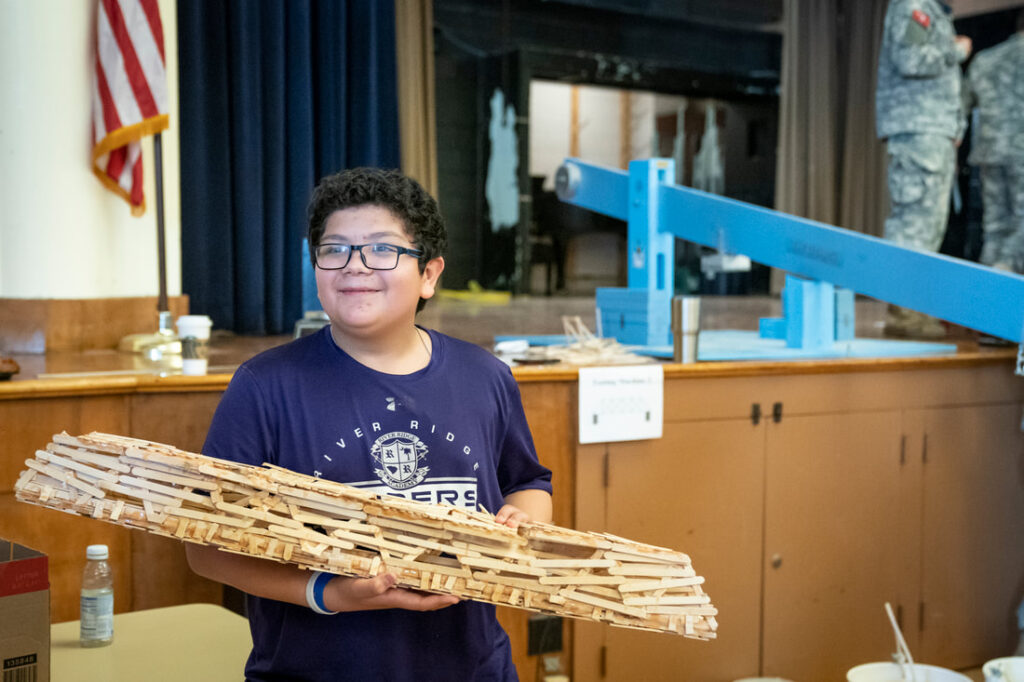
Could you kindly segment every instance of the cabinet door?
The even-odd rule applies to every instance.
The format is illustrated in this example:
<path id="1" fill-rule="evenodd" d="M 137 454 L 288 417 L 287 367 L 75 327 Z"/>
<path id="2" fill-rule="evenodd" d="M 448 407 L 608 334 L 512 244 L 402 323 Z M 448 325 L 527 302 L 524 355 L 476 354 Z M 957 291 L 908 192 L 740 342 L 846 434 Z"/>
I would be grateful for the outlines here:
<path id="1" fill-rule="evenodd" d="M 574 486 L 576 528 L 587 531 L 607 531 L 607 484 L 609 447 L 606 443 L 578 445 Z M 572 679 L 586 681 L 598 680 L 604 677 L 606 634 L 611 628 L 606 625 L 583 620 L 573 620 L 571 624 L 572 640 Z"/>
<path id="2" fill-rule="evenodd" d="M 980 665 L 990 658 L 1011 654 L 1019 637 L 1014 612 L 1024 596 L 1024 435 L 1021 431 L 1021 404 L 1009 403 L 929 410 L 924 412 L 926 443 L 924 473 L 922 599 L 920 660 L 955 668 Z"/>
<path id="3" fill-rule="evenodd" d="M 855 664 L 888 659 L 895 640 L 883 609 L 887 600 L 896 608 L 901 600 L 901 588 L 912 589 L 914 576 L 906 577 L 905 546 L 914 530 L 912 515 L 919 513 L 914 502 L 915 471 L 901 463 L 901 415 L 896 411 L 788 416 L 768 426 L 766 464 L 763 635 L 763 674 L 798 680 L 841 680 Z"/>
<path id="4" fill-rule="evenodd" d="M 610 533 L 687 552 L 697 573 L 707 579 L 704 588 L 719 611 L 718 639 L 708 643 L 673 635 L 641 632 L 605 626 L 604 678 L 610 680 L 672 680 L 730 681 L 757 673 L 761 573 L 764 425 L 755 426 L 748 420 L 729 420 L 665 423 L 663 439 L 608 445 L 606 525 Z"/>

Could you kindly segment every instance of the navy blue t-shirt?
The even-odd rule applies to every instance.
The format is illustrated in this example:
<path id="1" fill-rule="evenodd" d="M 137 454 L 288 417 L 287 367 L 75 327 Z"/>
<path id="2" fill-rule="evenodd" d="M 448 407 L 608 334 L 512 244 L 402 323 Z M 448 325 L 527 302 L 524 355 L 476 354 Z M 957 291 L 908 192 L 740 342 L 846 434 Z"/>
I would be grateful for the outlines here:
<path id="1" fill-rule="evenodd" d="M 337 347 L 328 328 L 263 353 L 238 368 L 214 415 L 203 451 L 205 455 L 251 464 L 269 463 L 380 493 L 497 512 L 508 494 L 523 489 L 551 490 L 549 470 L 539 464 L 522 407 L 519 391 L 509 369 L 483 348 L 431 331 L 432 357 L 426 368 L 408 375 L 389 375 L 365 367 Z M 246 667 L 247 679 L 360 680 L 516 680 L 508 640 L 489 605 L 467 601 L 438 611 L 421 613 L 395 609 L 322 616 L 304 607 L 248 595 L 247 601 L 254 646 Z"/>

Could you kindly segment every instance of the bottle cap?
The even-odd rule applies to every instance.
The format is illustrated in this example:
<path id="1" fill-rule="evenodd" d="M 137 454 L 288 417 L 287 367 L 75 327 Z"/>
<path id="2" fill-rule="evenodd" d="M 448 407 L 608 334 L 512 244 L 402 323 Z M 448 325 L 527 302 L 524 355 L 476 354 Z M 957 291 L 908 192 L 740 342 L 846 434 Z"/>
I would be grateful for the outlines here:
<path id="1" fill-rule="evenodd" d="M 104 544 L 98 544 L 96 545 L 89 545 L 87 548 L 87 559 L 92 560 L 104 560 L 108 559 L 108 546 Z"/>

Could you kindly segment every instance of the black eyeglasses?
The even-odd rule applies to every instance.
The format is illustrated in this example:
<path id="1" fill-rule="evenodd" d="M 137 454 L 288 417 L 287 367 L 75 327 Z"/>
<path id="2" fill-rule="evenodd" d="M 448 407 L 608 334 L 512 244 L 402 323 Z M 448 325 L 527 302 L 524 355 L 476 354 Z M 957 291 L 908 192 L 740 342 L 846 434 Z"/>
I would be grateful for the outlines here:
<path id="1" fill-rule="evenodd" d="M 318 245 L 314 250 L 314 259 L 317 266 L 324 270 L 335 270 L 345 268 L 350 261 L 353 251 L 358 251 L 365 267 L 375 270 L 391 270 L 397 267 L 400 256 L 404 254 L 419 257 L 423 255 L 423 251 L 385 243 L 358 244 L 328 243 Z"/>

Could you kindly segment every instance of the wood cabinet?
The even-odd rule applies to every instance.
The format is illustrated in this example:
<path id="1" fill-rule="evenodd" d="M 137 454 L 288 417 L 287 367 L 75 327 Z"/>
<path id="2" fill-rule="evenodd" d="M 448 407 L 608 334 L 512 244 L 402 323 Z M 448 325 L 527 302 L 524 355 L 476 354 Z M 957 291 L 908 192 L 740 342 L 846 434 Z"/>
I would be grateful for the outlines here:
<path id="1" fill-rule="evenodd" d="M 837 372 L 708 379 L 666 374 L 664 437 L 657 441 L 578 446 L 577 461 L 604 472 L 592 476 L 584 490 L 577 481 L 578 526 L 597 529 L 689 552 L 720 614 L 718 640 L 708 643 L 583 624 L 575 625 L 575 680 L 675 680 L 730 681 L 744 676 L 767 675 L 797 680 L 842 679 L 852 665 L 889 658 L 894 639 L 882 606 L 889 600 L 900 614 L 909 645 L 921 661 L 956 668 L 975 666 L 1012 650 L 1018 634 L 1011 615 L 1024 595 L 1024 440 L 1021 429 L 1024 382 L 1008 364 L 973 369 L 932 367 L 917 371 Z"/>
<path id="2" fill-rule="evenodd" d="M 60 622 L 78 619 L 80 579 L 87 544 L 108 544 L 115 570 L 115 609 L 117 613 L 194 602 L 221 602 L 222 587 L 189 571 L 182 542 L 17 502 L 13 490 L 19 472 L 25 469 L 24 460 L 46 444 L 54 433 L 64 430 L 76 434 L 94 430 L 172 443 L 187 449 L 200 450 L 221 390 L 177 390 L 145 392 L 76 387 L 56 395 L 33 391 L 14 399 L 0 399 L 0 535 L 48 554 L 51 589 L 51 622 Z M 24 382 L 39 388 L 41 382 Z"/>
<path id="3" fill-rule="evenodd" d="M 917 614 L 918 648 L 921 658 L 949 667 L 963 667 L 1013 652 L 1019 639 L 1014 612 L 1024 597 L 1024 445 L 1021 433 L 1022 410 L 1019 402 L 975 405 L 921 411 L 914 415 L 922 420 L 927 441 L 923 446 L 921 518 L 921 611 Z"/>
<path id="4" fill-rule="evenodd" d="M 607 529 L 612 533 L 682 550 L 690 555 L 699 574 L 707 578 L 706 587 L 720 613 L 719 638 L 713 643 L 615 628 L 603 628 L 607 679 L 626 680 L 651 679 L 734 680 L 757 669 L 760 625 L 757 608 L 749 608 L 760 603 L 764 462 L 763 451 L 764 428 L 743 419 L 666 423 L 662 440 L 608 445 L 608 490 L 606 506 Z"/>
<path id="5" fill-rule="evenodd" d="M 903 499 L 912 477 L 900 464 L 901 425 L 899 413 L 888 411 L 786 416 L 766 429 L 764 529 L 763 671 L 799 680 L 840 680 L 855 664 L 887 659 L 894 639 L 882 606 L 887 600 L 897 607 L 909 596 L 900 592 L 911 576 L 904 575 L 908 539 L 902 519 L 919 513 Z"/>

